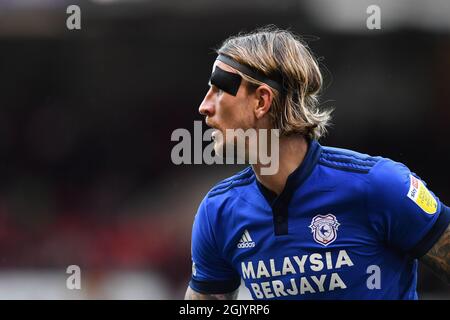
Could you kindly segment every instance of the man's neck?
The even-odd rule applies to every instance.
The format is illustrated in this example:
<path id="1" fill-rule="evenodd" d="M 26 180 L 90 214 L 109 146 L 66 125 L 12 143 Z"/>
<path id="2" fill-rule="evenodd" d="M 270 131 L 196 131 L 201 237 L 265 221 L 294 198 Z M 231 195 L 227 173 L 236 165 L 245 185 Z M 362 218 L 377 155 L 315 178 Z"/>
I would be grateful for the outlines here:
<path id="1" fill-rule="evenodd" d="M 279 139 L 279 169 L 277 173 L 273 175 L 261 175 L 261 165 L 259 164 L 252 165 L 254 171 L 259 182 L 269 189 L 276 193 L 278 196 L 282 192 L 286 184 L 287 179 L 290 174 L 301 165 L 306 155 L 308 148 L 308 143 L 303 136 L 292 136 L 288 137 L 284 137 Z"/>

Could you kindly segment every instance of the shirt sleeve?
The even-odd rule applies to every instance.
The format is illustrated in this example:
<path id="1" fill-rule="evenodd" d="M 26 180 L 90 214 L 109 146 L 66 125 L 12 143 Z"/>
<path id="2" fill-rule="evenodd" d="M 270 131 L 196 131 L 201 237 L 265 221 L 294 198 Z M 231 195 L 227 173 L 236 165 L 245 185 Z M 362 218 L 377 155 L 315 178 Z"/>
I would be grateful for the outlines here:
<path id="1" fill-rule="evenodd" d="M 368 198 L 369 216 L 373 227 L 380 238 L 389 246 L 418 258 L 427 252 L 434 244 L 445 230 L 450 222 L 450 216 L 449 209 L 427 188 L 426 183 L 409 170 L 404 164 L 385 159 L 375 165 L 369 174 L 369 187 Z"/>
<path id="2" fill-rule="evenodd" d="M 219 248 L 207 211 L 207 197 L 202 202 L 195 217 L 193 225 L 191 250 L 192 256 L 192 276 L 189 284 L 191 288 L 197 292 L 208 294 L 221 294 L 235 291 L 239 287 L 241 279 L 239 275 L 223 257 Z"/>

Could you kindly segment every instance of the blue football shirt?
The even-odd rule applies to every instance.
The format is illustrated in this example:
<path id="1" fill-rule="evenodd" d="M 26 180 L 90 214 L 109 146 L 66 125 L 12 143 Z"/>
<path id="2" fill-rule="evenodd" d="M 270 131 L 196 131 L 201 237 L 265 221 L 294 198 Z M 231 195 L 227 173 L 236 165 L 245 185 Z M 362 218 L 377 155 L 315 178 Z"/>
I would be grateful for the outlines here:
<path id="1" fill-rule="evenodd" d="M 228 293 L 238 288 L 242 278 L 254 299 L 416 299 L 417 259 L 426 253 L 438 239 L 450 222 L 450 210 L 427 188 L 425 183 L 404 165 L 386 158 L 374 157 L 348 150 L 322 146 L 314 139 L 309 145 L 304 161 L 288 178 L 283 192 L 277 196 L 258 182 L 251 167 L 217 184 L 204 198 L 194 219 L 192 235 L 192 256 L 193 268 L 190 286 L 197 292 L 208 294 Z"/>

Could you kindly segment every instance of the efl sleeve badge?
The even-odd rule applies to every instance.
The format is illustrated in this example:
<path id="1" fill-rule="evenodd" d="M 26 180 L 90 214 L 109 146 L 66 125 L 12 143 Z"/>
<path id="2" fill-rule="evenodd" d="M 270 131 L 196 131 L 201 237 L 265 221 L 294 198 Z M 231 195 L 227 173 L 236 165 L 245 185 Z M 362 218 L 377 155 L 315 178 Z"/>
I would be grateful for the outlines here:
<path id="1" fill-rule="evenodd" d="M 438 207 L 437 202 L 433 195 L 431 193 L 426 187 L 423 182 L 412 175 L 410 175 L 410 187 L 407 196 L 414 202 L 424 211 L 428 214 L 432 214 L 436 213 Z"/>

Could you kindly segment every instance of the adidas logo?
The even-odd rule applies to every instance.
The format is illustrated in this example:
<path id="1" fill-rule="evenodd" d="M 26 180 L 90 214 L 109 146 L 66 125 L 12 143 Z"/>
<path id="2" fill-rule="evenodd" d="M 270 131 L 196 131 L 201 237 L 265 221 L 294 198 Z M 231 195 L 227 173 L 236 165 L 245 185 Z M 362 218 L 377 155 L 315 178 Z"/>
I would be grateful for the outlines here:
<path id="1" fill-rule="evenodd" d="M 250 248 L 255 247 L 255 243 L 252 239 L 247 229 L 246 229 L 242 235 L 241 240 L 240 238 L 238 245 L 237 243 L 237 248 Z"/>

